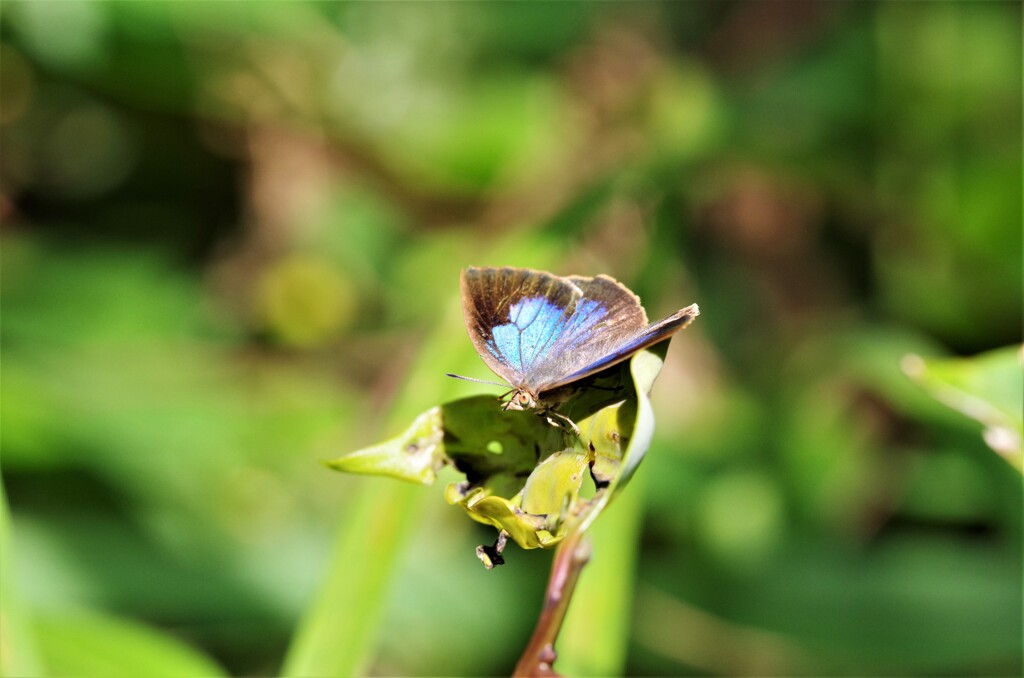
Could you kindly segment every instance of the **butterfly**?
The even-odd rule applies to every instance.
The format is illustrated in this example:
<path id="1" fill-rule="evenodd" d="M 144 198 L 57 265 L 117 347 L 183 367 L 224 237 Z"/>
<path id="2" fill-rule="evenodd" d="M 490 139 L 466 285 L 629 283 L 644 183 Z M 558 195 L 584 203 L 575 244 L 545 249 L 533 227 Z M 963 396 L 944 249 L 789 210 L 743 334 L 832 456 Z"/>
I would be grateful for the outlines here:
<path id="1" fill-rule="evenodd" d="M 627 359 L 642 349 L 664 340 L 685 327 L 700 313 L 695 303 L 655 323 L 649 324 L 639 298 L 625 286 L 607 275 L 562 277 L 546 272 L 520 268 L 469 268 L 461 273 L 461 290 L 465 320 L 470 337 L 478 353 L 491 370 L 511 386 L 511 397 L 503 408 L 518 410 L 542 407 L 546 393 L 592 375 Z"/>

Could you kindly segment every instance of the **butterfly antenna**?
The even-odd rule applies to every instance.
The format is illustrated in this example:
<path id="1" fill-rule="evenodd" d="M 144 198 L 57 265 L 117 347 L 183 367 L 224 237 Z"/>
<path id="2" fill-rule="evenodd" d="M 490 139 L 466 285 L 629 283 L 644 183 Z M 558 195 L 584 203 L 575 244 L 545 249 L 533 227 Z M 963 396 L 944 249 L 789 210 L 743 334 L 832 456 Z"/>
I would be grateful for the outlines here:
<path id="1" fill-rule="evenodd" d="M 497 386 L 502 387 L 507 387 L 509 384 L 478 379 L 455 374 L 451 373 L 445 373 L 445 376 L 462 380 L 478 383 Z"/>

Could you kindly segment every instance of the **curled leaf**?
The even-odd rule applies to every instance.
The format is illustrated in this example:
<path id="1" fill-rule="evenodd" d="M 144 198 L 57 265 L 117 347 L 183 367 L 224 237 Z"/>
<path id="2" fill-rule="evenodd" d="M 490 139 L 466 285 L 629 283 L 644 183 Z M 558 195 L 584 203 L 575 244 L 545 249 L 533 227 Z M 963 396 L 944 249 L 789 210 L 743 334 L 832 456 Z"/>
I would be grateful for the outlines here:
<path id="1" fill-rule="evenodd" d="M 571 531 L 585 531 L 634 473 L 649 446 L 654 426 L 648 393 L 661 368 L 668 341 L 639 352 L 628 361 L 550 394 L 548 402 L 578 427 L 579 435 L 555 416 L 543 411 L 504 411 L 494 396 L 477 396 L 453 401 L 424 412 L 399 436 L 326 463 L 339 471 L 384 475 L 422 484 L 434 483 L 438 469 L 448 464 L 463 474 L 466 480 L 448 485 L 444 498 L 451 504 L 461 506 L 473 520 L 496 527 L 501 547 L 508 536 L 523 548 L 549 548 L 560 542 Z M 484 547 L 483 562 L 500 562 L 500 547 Z"/>

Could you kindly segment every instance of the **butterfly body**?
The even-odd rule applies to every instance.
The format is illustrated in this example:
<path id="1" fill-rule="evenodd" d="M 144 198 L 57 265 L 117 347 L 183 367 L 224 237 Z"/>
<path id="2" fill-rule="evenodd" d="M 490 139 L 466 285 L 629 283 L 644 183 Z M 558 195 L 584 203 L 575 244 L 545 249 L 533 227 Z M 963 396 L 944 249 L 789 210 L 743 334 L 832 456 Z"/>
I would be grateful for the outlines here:
<path id="1" fill-rule="evenodd" d="M 627 359 L 640 350 L 661 341 L 688 325 L 699 313 L 697 305 L 691 305 L 651 325 L 638 297 L 622 284 L 608 276 L 558 276 L 546 272 L 516 268 L 471 268 L 462 273 L 461 287 L 466 324 L 475 348 L 487 365 L 512 388 L 512 394 L 504 409 L 527 409 L 541 407 L 546 393 L 585 378 Z"/>

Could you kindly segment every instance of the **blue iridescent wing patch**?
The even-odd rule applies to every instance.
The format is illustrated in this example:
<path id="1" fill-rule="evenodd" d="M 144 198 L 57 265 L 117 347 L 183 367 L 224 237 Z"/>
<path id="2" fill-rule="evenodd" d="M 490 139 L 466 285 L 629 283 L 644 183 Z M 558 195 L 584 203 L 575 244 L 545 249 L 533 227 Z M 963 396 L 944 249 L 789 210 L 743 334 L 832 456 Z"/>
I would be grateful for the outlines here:
<path id="1" fill-rule="evenodd" d="M 492 370 L 513 388 L 526 390 L 535 396 L 585 377 L 622 361 L 643 348 L 666 338 L 689 323 L 698 313 L 696 305 L 688 307 L 657 323 L 649 325 L 639 298 L 624 286 L 608 276 L 601 275 L 591 278 L 577 276 L 561 277 L 545 272 L 513 268 L 468 268 L 462 275 L 463 306 L 468 330 L 477 351 Z"/>

